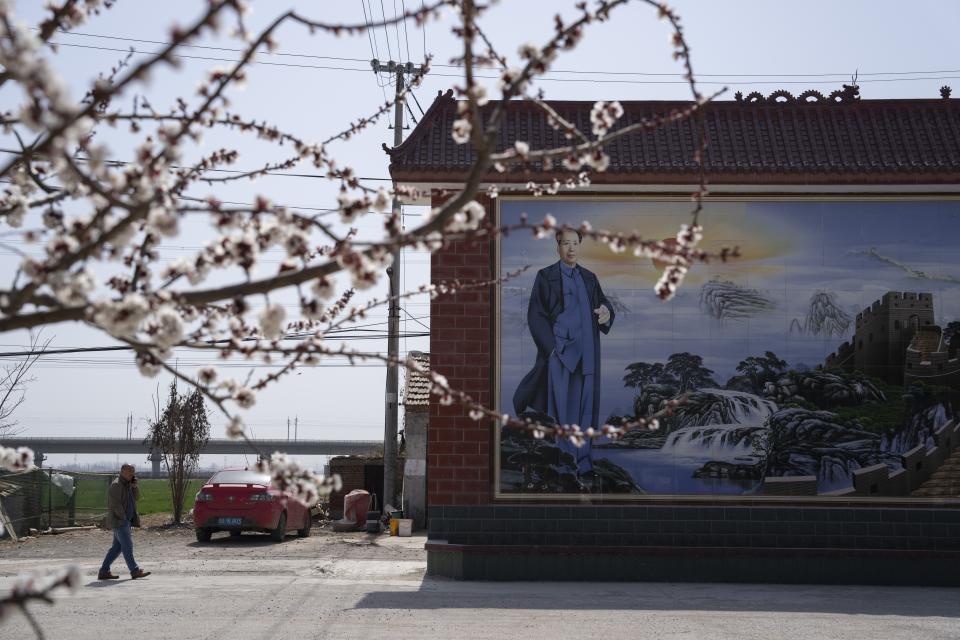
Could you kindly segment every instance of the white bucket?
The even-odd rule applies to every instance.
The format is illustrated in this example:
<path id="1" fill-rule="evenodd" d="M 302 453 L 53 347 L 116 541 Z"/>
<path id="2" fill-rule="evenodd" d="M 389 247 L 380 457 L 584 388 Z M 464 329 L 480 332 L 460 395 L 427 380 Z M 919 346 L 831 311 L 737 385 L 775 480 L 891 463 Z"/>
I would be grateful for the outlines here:
<path id="1" fill-rule="evenodd" d="M 403 537 L 412 537 L 412 531 L 413 519 L 398 519 L 398 536 Z"/>

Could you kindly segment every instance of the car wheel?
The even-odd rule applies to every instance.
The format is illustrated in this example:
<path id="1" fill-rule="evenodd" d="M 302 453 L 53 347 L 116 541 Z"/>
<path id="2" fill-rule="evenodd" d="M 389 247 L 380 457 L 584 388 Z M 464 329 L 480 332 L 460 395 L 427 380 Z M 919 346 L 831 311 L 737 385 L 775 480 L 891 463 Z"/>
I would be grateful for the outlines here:
<path id="1" fill-rule="evenodd" d="M 197 541 L 202 542 L 209 542 L 212 535 L 212 531 L 208 528 L 195 528 L 196 537 Z"/>
<path id="2" fill-rule="evenodd" d="M 281 542 L 285 538 L 286 532 L 286 513 L 282 513 L 279 519 L 279 521 L 276 529 L 273 530 L 270 535 L 272 540 L 276 542 Z"/>
<path id="3" fill-rule="evenodd" d="M 303 538 L 309 537 L 312 524 L 311 514 L 308 509 L 305 514 L 305 519 L 303 524 L 303 528 L 297 530 L 298 537 Z"/>
<path id="4" fill-rule="evenodd" d="M 235 530 L 229 532 L 231 538 L 236 538 L 240 537 L 242 532 L 240 531 Z"/>

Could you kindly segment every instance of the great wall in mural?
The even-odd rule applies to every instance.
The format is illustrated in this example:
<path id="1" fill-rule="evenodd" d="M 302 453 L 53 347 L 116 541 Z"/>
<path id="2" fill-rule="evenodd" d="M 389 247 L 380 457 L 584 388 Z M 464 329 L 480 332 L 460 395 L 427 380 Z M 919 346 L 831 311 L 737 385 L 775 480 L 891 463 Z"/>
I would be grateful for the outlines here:
<path id="1" fill-rule="evenodd" d="M 649 299 L 647 290 L 627 287 L 631 279 L 648 280 L 648 264 L 602 263 L 603 253 L 586 251 L 581 262 L 596 273 L 618 314 L 609 334 L 601 338 L 603 351 L 601 419 L 614 425 L 654 413 L 673 397 L 687 400 L 654 431 L 636 429 L 617 441 L 596 440 L 592 452 L 594 467 L 588 482 L 577 472 L 569 454 L 550 440 L 509 432 L 501 433 L 500 492 L 560 493 L 872 496 L 923 496 L 924 484 L 960 443 L 960 286 L 950 281 L 960 270 L 951 254 L 903 244 L 902 237 L 866 238 L 872 245 L 864 250 L 862 233 L 852 233 L 848 243 L 820 235 L 807 242 L 801 237 L 775 255 L 752 260 L 746 251 L 747 264 L 688 283 L 686 291 L 668 306 Z M 503 400 L 517 383 L 517 375 L 532 358 L 525 318 L 530 286 L 517 281 L 500 291 L 501 408 L 511 410 Z M 640 217 L 654 207 L 646 203 L 624 203 L 603 220 L 602 214 L 582 215 L 583 204 L 554 203 L 552 213 L 566 223 L 589 217 L 598 227 L 615 228 L 624 211 L 638 211 Z M 522 263 L 541 267 L 550 257 L 548 243 L 516 253 L 519 243 L 504 242 L 500 267 L 505 271 Z M 767 208 L 751 219 L 750 203 L 740 203 L 746 221 L 763 219 L 780 231 L 786 218 L 806 223 L 803 203 L 780 207 L 779 219 Z M 960 238 L 960 208 L 953 204 L 931 209 L 927 215 L 952 225 Z M 811 259 L 827 240 L 835 244 L 829 266 Z M 500 209 L 503 220 L 524 208 L 533 217 L 527 202 Z M 554 420 L 549 414 L 527 412 L 545 423 Z M 883 208 L 877 215 L 898 216 L 897 209 Z M 870 215 L 861 206 L 849 220 Z M 886 253 L 898 256 L 893 265 L 881 259 Z M 926 212 L 913 208 L 915 219 Z"/>

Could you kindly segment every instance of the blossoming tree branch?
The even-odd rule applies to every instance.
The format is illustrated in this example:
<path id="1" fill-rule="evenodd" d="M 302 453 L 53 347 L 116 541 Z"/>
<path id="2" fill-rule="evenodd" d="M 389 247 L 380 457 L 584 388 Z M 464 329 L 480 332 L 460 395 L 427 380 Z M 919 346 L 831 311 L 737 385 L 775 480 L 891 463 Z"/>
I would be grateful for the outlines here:
<path id="1" fill-rule="evenodd" d="M 699 184 L 692 195 L 691 219 L 678 230 L 675 243 L 595 229 L 585 219 L 577 230 L 619 252 L 628 251 L 668 264 L 655 289 L 661 299 L 670 299 L 693 263 L 735 257 L 736 249 L 711 254 L 698 248 L 704 232 L 699 218 L 707 188 L 701 160 L 707 143 L 700 118 L 711 98 L 698 90 L 680 19 L 669 6 L 653 0 L 632 1 L 650 7 L 669 29 L 673 56 L 681 66 L 692 97 L 689 107 L 618 127 L 623 110 L 618 102 L 596 102 L 588 132 L 563 119 L 533 86 L 561 55 L 575 49 L 590 26 L 608 20 L 632 0 L 580 2 L 575 20 L 553 17 L 553 35 L 544 43 L 523 45 L 514 59 L 500 52 L 480 24 L 489 4 L 470 0 L 440 0 L 381 22 L 345 25 L 288 11 L 254 34 L 247 28 L 242 0 L 211 0 L 193 24 L 172 28 L 161 50 L 135 62 L 128 55 L 76 97 L 53 71 L 54 34 L 75 28 L 113 4 L 96 0 L 71 0 L 50 6 L 48 18 L 34 27 L 18 22 L 6 0 L 0 0 L 0 91 L 19 98 L 19 107 L 0 113 L 5 136 L 18 146 L 0 166 L 0 222 L 41 252 L 25 256 L 9 282 L 0 284 L 0 332 L 37 329 L 59 323 L 81 323 L 130 347 L 141 374 L 152 377 L 163 371 L 197 387 L 228 418 L 227 435 L 253 445 L 241 413 L 255 404 L 258 392 L 300 367 L 315 365 L 321 358 L 390 361 L 384 354 L 354 350 L 336 342 L 335 335 L 390 299 L 354 303 L 355 293 L 376 285 L 398 248 L 436 251 L 451 241 L 526 231 L 543 238 L 567 227 L 551 217 L 498 228 L 478 201 L 482 183 L 496 183 L 497 174 L 538 164 L 563 167 L 570 178 L 546 184 L 528 183 L 523 190 L 536 195 L 589 185 L 591 173 L 607 169 L 605 145 L 623 136 L 648 131 L 688 118 L 697 123 L 695 160 L 701 167 Z M 242 84 L 258 53 L 274 51 L 281 25 L 296 25 L 310 33 L 356 36 L 387 25 L 435 20 L 452 13 L 463 53 L 449 62 L 463 68 L 457 87 L 459 115 L 449 134 L 455 143 L 472 145 L 475 158 L 461 186 L 419 226 L 405 229 L 396 202 L 418 195 L 408 189 L 371 186 L 334 156 L 338 148 L 392 109 L 391 102 L 316 142 L 276 124 L 248 118 L 231 109 L 230 91 Z M 214 195 L 196 198 L 189 189 L 262 176 L 309 164 L 339 184 L 339 224 L 280 204 L 266 191 L 251 205 L 228 204 Z M 176 66 L 179 49 L 228 29 L 243 45 L 234 63 L 211 71 L 193 95 L 180 97 L 166 110 L 143 98 L 150 75 Z M 498 131 L 509 100 L 528 100 L 543 110 L 550 125 L 564 133 L 567 145 L 534 150 L 524 140 L 507 149 L 497 147 Z M 464 404 L 472 416 L 540 434 L 556 433 L 576 441 L 596 435 L 574 425 L 546 426 L 502 416 L 450 386 L 440 373 L 430 372 L 440 402 Z M 174 349 L 215 352 L 224 360 L 255 359 L 281 365 L 270 374 L 238 381 L 209 366 L 188 377 L 170 362 Z M 276 145 L 278 157 L 259 168 L 223 176 L 219 171 L 244 160 L 233 147 L 202 152 L 199 143 L 205 131 L 227 132 L 235 139 L 250 137 Z M 278 452 L 261 463 L 280 486 L 291 487 L 305 503 L 334 488 L 337 480 L 319 477 Z M 204 217 L 212 223 L 203 249 L 170 263 L 161 258 L 164 246 L 184 234 L 185 221 Z M 119 162 L 98 133 L 105 129 L 128 136 L 134 160 Z M 494 282 L 450 282 L 421 287 L 399 296 L 444 295 Z M 499 99 L 492 103 L 474 73 L 479 68 L 499 68 Z M 0 448 L 0 467 L 21 469 L 31 464 L 33 452 Z M 363 238 L 353 224 L 373 211 L 383 217 L 382 234 Z M 300 308 L 291 316 L 270 294 L 295 290 Z M 262 254 L 280 248 L 286 255 L 275 272 L 264 274 Z M 639 423 L 599 430 L 613 437 L 632 427 L 656 428 L 656 416 Z M 334 276 L 348 274 L 350 286 L 339 290 Z M 428 62 L 410 84 L 413 89 L 430 70 Z M 412 370 L 419 366 L 411 361 L 398 363 Z M 133 109 L 119 106 L 133 97 Z"/>

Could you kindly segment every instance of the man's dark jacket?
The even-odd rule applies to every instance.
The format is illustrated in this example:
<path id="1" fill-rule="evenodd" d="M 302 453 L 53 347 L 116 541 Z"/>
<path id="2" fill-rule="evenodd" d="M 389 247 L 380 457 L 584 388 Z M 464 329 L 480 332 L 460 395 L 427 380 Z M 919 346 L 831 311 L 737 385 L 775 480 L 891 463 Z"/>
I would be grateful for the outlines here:
<path id="1" fill-rule="evenodd" d="M 129 482 L 118 476 L 108 488 L 108 511 L 106 521 L 107 527 L 111 529 L 122 527 L 127 521 L 126 509 L 128 502 L 132 497 L 135 506 L 139 498 L 139 489 Z M 141 527 L 140 518 L 134 506 L 134 516 L 131 522 L 133 527 Z"/>
<path id="2" fill-rule="evenodd" d="M 533 368 L 523 379 L 518 386 L 513 397 L 514 410 L 518 416 L 529 408 L 542 413 L 547 413 L 548 363 L 555 346 L 554 326 L 558 317 L 564 310 L 560 265 L 559 261 L 538 271 L 531 293 L 527 316 L 529 328 L 538 350 L 536 362 Z M 583 267 L 578 266 L 591 304 L 592 325 L 595 363 L 592 421 L 594 426 L 598 426 L 601 377 L 600 372 L 600 330 L 606 335 L 612 326 L 614 318 L 613 306 L 603 293 L 596 275 Z M 592 310 L 599 308 L 601 304 L 606 306 L 610 313 L 610 318 L 607 324 L 600 326 Z"/>

